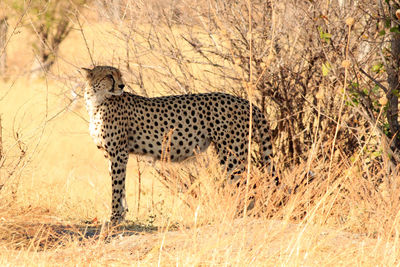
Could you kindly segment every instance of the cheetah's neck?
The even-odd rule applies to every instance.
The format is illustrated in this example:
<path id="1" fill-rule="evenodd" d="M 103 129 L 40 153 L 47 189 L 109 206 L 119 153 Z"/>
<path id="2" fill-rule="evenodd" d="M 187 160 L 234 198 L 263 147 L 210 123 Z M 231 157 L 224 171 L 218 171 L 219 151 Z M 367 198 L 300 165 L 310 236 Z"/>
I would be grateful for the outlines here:
<path id="1" fill-rule="evenodd" d="M 91 121 L 93 120 L 97 110 L 98 110 L 98 107 L 108 98 L 106 94 L 102 94 L 101 92 L 96 93 L 88 86 L 85 91 L 84 97 L 86 105 L 86 108 L 89 114 Z"/>
<path id="2" fill-rule="evenodd" d="M 107 95 L 106 94 L 98 93 L 92 93 L 89 91 L 87 89 L 84 95 L 85 100 L 86 104 L 87 105 L 95 107 L 100 105 L 107 99 Z"/>
<path id="3" fill-rule="evenodd" d="M 103 122 L 102 113 L 98 111 L 102 110 L 101 109 L 100 107 L 103 102 L 104 102 L 105 98 L 101 98 L 98 94 L 91 94 L 91 92 L 87 90 L 86 89 L 84 96 L 86 104 L 86 108 L 88 112 L 89 116 L 89 131 L 90 135 L 93 139 L 95 144 L 100 147 L 102 145 L 101 130 L 101 126 Z"/>

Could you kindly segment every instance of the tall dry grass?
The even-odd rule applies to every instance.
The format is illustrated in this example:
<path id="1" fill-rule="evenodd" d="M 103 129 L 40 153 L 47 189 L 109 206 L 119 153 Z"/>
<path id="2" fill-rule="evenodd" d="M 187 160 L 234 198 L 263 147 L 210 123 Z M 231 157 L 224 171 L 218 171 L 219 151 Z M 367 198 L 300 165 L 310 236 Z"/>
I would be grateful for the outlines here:
<path id="1" fill-rule="evenodd" d="M 146 39 L 139 34 L 127 44 L 121 29 L 128 29 L 126 24 L 99 18 L 87 9 L 82 16 L 82 27 L 72 33 L 61 46 L 57 62 L 51 72 L 40 78 L 31 78 L 24 73 L 34 56 L 27 40 L 34 41 L 36 37 L 17 24 L 18 20 L 9 22 L 20 32 L 10 37 L 7 49 L 10 67 L 7 79 L 0 82 L 0 112 L 2 120 L 3 157 L 0 161 L 0 229 L 0 265 L 163 265 L 300 265 L 399 265 L 399 176 L 389 160 L 385 158 L 371 170 L 371 158 L 362 145 L 350 156 L 332 136 L 327 138 L 322 127 L 312 128 L 313 143 L 302 157 L 308 160 L 287 167 L 288 162 L 276 162 L 281 184 L 276 187 L 274 178 L 254 167 L 249 169 L 249 183 L 239 188 L 225 183 L 224 172 L 218 165 L 212 150 L 180 164 L 157 163 L 153 166 L 141 158 L 130 157 L 127 181 L 128 221 L 123 228 L 110 229 L 101 225 L 109 218 L 111 193 L 106 160 L 93 144 L 87 131 L 88 119 L 81 99 L 77 98 L 72 106 L 70 91 L 82 92 L 78 67 L 90 65 L 92 57 L 96 64 L 108 64 L 122 68 L 130 90 L 151 96 L 169 94 L 186 88 L 162 82 L 161 78 L 170 72 L 185 73 L 172 59 L 156 57 L 157 53 L 147 55 Z M 196 64 L 182 64 L 189 71 L 201 77 L 213 68 Z M 177 38 L 176 43 L 188 57 L 196 58 L 188 44 Z M 153 24 L 135 22 L 135 31 L 144 33 L 152 30 Z M 172 29 L 176 38 L 184 32 L 180 26 L 162 28 L 164 36 Z M 203 82 L 187 75 L 186 80 L 196 88 L 205 89 Z M 248 196 L 255 196 L 254 208 L 243 213 L 247 206 Z M 214 84 L 223 85 L 214 72 L 207 77 Z M 131 61 L 127 67 L 126 51 L 130 51 Z M 315 174 L 310 178 L 309 169 Z M 369 139 L 377 138 L 370 133 Z M 170 70 L 163 69 L 169 64 Z"/>

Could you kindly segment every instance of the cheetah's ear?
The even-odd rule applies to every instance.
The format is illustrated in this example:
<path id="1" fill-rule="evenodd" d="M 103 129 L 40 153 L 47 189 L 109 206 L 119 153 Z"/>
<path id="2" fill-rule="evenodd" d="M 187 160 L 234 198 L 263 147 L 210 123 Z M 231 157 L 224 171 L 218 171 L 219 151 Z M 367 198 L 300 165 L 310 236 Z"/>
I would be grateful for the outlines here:
<path id="1" fill-rule="evenodd" d="M 93 70 L 86 68 L 82 68 L 80 69 L 84 70 L 85 74 L 86 74 L 86 78 L 91 78 L 92 76 L 92 72 Z"/>

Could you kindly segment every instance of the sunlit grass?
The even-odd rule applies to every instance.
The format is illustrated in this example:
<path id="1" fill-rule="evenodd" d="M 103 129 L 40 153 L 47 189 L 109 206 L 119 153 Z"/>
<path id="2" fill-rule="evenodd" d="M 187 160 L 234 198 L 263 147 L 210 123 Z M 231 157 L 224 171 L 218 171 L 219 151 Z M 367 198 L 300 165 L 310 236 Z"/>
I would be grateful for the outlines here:
<path id="1" fill-rule="evenodd" d="M 67 109 L 71 85 L 60 78 L 70 74 L 79 80 L 78 66 L 90 66 L 90 59 L 79 32 L 75 31 L 62 45 L 59 59 L 52 71 L 61 77 L 28 78 L 20 72 L 33 58 L 22 39 L 30 35 L 24 32 L 12 38 L 10 45 L 10 62 L 16 64 L 7 81 L 0 81 L 0 111 L 3 129 L 4 166 L 0 171 L 0 182 L 5 185 L 0 191 L 0 265 L 60 265 L 95 264 L 190 265 L 327 265 L 399 265 L 399 185 L 395 182 L 398 177 L 391 177 L 392 183 L 384 183 L 379 189 L 367 179 L 363 157 L 353 167 L 351 162 L 332 162 L 331 181 L 326 181 L 328 160 L 316 159 L 310 165 L 316 177 L 312 183 L 302 186 L 294 193 L 295 186 L 307 172 L 305 164 L 281 172 L 282 185 L 276 188 L 268 175 L 254 170 L 252 180 L 260 185 L 256 189 L 257 203 L 251 213 L 255 217 L 241 218 L 243 196 L 238 189 L 224 183 L 224 175 L 211 150 L 188 162 L 177 164 L 156 163 L 156 168 L 144 160 L 131 156 L 128 167 L 127 186 L 127 198 L 129 209 L 125 230 L 131 230 L 140 235 L 127 234 L 122 238 L 123 229 L 115 229 L 109 240 L 106 232 L 85 237 L 88 228 L 107 231 L 102 225 L 110 217 L 111 183 L 107 168 L 107 161 L 93 143 L 88 132 L 88 118 L 82 100 L 72 109 Z M 88 23 L 85 27 L 86 38 L 93 40 L 90 47 L 97 64 L 123 64 L 123 43 L 116 38 L 109 24 Z M 23 163 L 10 175 L 21 154 L 20 144 L 25 152 Z M 150 90 L 149 95 L 164 95 L 157 87 Z M 157 170 L 164 170 L 165 177 L 161 176 Z M 140 203 L 137 195 L 141 186 Z M 25 51 L 17 58 L 16 52 Z"/>
<path id="2" fill-rule="evenodd" d="M 381 264 L 389 265 L 398 263 L 398 185 L 392 185 L 380 193 L 375 191 L 372 184 L 362 177 L 363 172 L 358 169 L 343 171 L 343 165 L 333 165 L 332 171 L 338 182 L 330 185 L 324 178 L 326 174 L 315 162 L 316 180 L 306 188 L 301 188 L 297 194 L 291 196 L 289 191 L 304 173 L 303 167 L 299 166 L 297 170 L 286 170 L 282 175 L 283 185 L 274 196 L 272 184 L 268 183 L 257 191 L 265 202 L 256 204 L 257 218 L 239 219 L 238 212 L 243 207 L 234 189 L 227 185 L 221 187 L 223 173 L 215 162 L 212 151 L 182 164 L 157 164 L 157 169 L 167 170 L 169 181 L 158 175 L 156 170 L 147 162 L 132 155 L 128 166 L 127 193 L 129 212 L 126 219 L 160 227 L 158 232 L 114 240 L 110 243 L 95 239 L 84 240 L 77 238 L 87 222 L 92 222 L 98 227 L 107 220 L 110 213 L 111 192 L 106 160 L 93 144 L 87 131 L 86 113 L 83 106 L 73 112 L 65 111 L 45 124 L 44 120 L 61 111 L 62 97 L 56 93 L 60 89 L 53 81 L 46 84 L 44 80 L 29 80 L 19 79 L 16 84 L 3 83 L 2 90 L 11 90 L 3 101 L 0 112 L 2 114 L 4 147 L 10 147 L 8 156 L 17 155 L 18 149 L 13 145 L 12 131 L 13 127 L 22 133 L 21 138 L 26 146 L 30 161 L 18 175 L 11 178 L 6 184 L 18 184 L 15 196 L 5 185 L 2 191 L 1 228 L 3 253 L 0 254 L 0 262 L 17 264 L 29 261 L 33 265 L 89 263 L 96 264 L 122 264 L 134 262 L 151 265 L 158 263 L 188 265 L 207 264 L 249 265 L 326 264 L 330 265 Z M 79 225 L 70 231 L 77 233 L 75 237 L 57 234 L 54 241 L 51 237 L 61 225 Z M 189 173 L 197 178 L 189 189 L 183 189 L 181 181 L 190 182 Z M 138 169 L 141 174 L 141 196 L 138 214 Z M 268 177 L 256 171 L 252 178 L 260 183 Z M 289 198 L 281 208 L 277 202 L 284 194 Z M 304 221 L 299 215 L 305 210 L 307 214 Z M 43 105 L 48 101 L 47 113 Z M 42 130 L 38 125 L 46 126 Z"/>

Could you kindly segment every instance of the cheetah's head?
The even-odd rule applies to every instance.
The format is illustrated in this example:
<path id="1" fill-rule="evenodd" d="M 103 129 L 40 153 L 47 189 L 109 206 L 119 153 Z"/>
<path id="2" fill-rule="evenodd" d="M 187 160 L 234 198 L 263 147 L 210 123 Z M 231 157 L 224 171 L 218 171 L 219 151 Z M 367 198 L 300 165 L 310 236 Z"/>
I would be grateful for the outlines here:
<path id="1" fill-rule="evenodd" d="M 120 95 L 123 93 L 123 89 L 125 85 L 122 79 L 122 75 L 120 71 L 116 68 L 109 66 L 96 66 L 92 69 L 82 68 L 85 72 L 86 76 L 86 79 L 88 83 L 85 94 L 101 99 L 107 98 L 114 95 Z"/>

